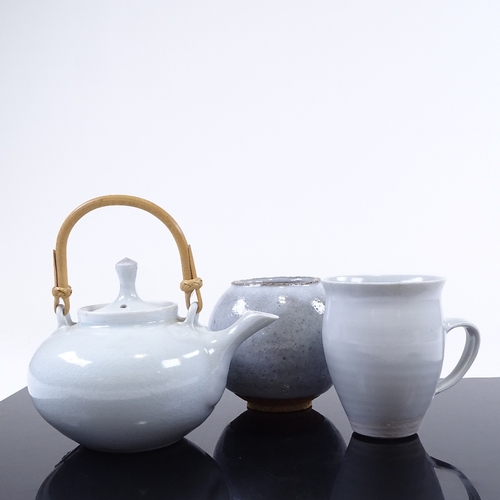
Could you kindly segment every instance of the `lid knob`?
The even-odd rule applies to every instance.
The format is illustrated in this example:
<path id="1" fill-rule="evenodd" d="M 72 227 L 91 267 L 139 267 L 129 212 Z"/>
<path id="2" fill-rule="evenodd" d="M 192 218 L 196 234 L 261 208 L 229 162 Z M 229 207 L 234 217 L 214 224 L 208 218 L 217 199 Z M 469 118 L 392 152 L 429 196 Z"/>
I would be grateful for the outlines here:
<path id="1" fill-rule="evenodd" d="M 116 299 L 116 303 L 120 303 L 119 308 L 127 308 L 129 304 L 128 303 L 135 300 L 141 300 L 137 295 L 135 283 L 137 274 L 137 263 L 131 259 L 127 258 L 124 258 L 115 265 L 115 266 L 119 279 L 120 286 L 118 298 Z"/>
<path id="2" fill-rule="evenodd" d="M 170 319 L 177 319 L 177 305 L 171 302 L 145 302 L 137 294 L 135 282 L 137 274 L 137 262 L 128 258 L 124 258 L 114 266 L 118 275 L 120 287 L 118 296 L 114 302 L 105 305 L 87 306 L 79 310 L 79 321 L 85 324 L 89 324 L 100 325 L 118 323 L 140 323 Z"/>

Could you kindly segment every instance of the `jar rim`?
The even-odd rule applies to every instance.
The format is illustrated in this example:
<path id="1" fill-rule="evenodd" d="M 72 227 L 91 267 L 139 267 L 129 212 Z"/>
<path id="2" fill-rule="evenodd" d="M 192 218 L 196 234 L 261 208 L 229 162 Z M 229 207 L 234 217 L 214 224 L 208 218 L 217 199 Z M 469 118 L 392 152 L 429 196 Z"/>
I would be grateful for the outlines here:
<path id="1" fill-rule="evenodd" d="M 320 278 L 307 276 L 277 276 L 275 277 L 267 277 L 243 279 L 232 281 L 232 284 L 238 286 L 254 287 L 265 286 L 299 286 L 316 284 L 321 282 Z"/>

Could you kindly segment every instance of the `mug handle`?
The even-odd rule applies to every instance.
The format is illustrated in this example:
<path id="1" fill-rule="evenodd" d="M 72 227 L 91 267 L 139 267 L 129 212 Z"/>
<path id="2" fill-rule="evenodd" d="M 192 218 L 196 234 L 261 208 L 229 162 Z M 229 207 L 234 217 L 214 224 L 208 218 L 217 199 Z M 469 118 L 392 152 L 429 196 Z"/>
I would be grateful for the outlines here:
<path id="1" fill-rule="evenodd" d="M 448 471 L 455 474 L 460 480 L 466 491 L 468 495 L 468 500 L 481 500 L 480 496 L 476 489 L 468 478 L 459 469 L 448 463 L 430 456 L 435 468 L 442 470 Z"/>
<path id="2" fill-rule="evenodd" d="M 480 336 L 479 331 L 476 326 L 462 319 L 456 318 L 446 318 L 443 325 L 446 333 L 447 334 L 453 329 L 460 327 L 464 328 L 466 332 L 466 342 L 461 356 L 456 366 L 448 376 L 439 380 L 436 388 L 435 395 L 436 395 L 448 389 L 460 381 L 469 369 L 477 356 L 480 344 Z"/>

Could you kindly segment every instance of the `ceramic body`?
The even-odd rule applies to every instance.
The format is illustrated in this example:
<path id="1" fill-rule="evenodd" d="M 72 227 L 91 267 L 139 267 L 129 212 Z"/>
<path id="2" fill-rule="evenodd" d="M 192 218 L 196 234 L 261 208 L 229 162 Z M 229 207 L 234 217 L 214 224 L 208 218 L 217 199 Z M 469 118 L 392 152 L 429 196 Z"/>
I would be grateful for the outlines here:
<path id="1" fill-rule="evenodd" d="M 232 359 L 228 375 L 227 388 L 249 402 L 251 408 L 273 411 L 301 409 L 310 405 L 310 401 L 330 388 L 331 382 L 324 355 L 321 336 L 324 307 L 324 291 L 319 278 L 299 277 L 274 277 L 234 281 L 219 300 L 214 309 L 209 323 L 210 327 L 216 329 L 225 328 L 244 314 L 248 309 L 255 309 L 278 315 L 279 319 L 239 346 Z"/>
<path id="2" fill-rule="evenodd" d="M 327 362 L 334 385 L 354 431 L 364 435 L 376 437 L 405 437 L 416 432 L 435 394 L 449 388 L 461 379 L 475 359 L 479 346 L 479 331 L 470 323 L 456 319 L 442 320 L 440 298 L 445 279 L 428 276 L 357 276 L 353 277 L 336 277 L 323 280 L 327 298 L 323 329 L 323 340 Z M 456 367 L 448 377 L 439 381 L 443 360 L 446 333 L 456 327 L 465 327 L 467 339 L 463 354 Z"/>
<path id="3" fill-rule="evenodd" d="M 121 276 L 122 283 L 118 300 L 106 306 L 90 306 L 78 310 L 79 321 L 75 325 L 68 316 L 62 316 L 62 306 L 58 306 L 57 312 L 59 327 L 37 350 L 30 363 L 28 377 L 28 388 L 36 408 L 44 419 L 66 436 L 92 449 L 104 451 L 123 452 L 152 450 L 174 443 L 199 425 L 208 417 L 224 392 L 230 360 L 236 347 L 249 336 L 276 319 L 273 315 L 255 312 L 249 312 L 227 330 L 215 332 L 198 325 L 197 302 L 191 304 L 186 319 L 179 318 L 176 304 L 169 302 L 154 304 L 144 303 L 137 296 L 127 277 Z M 130 274 L 130 262 L 126 261 L 121 274 Z"/>

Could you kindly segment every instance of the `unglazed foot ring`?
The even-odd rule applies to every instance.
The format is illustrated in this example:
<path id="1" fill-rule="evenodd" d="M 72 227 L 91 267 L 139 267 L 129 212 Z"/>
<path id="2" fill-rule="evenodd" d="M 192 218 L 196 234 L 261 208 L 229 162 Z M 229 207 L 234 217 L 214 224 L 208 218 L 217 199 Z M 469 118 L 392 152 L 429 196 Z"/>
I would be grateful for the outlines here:
<path id="1" fill-rule="evenodd" d="M 292 412 L 304 410 L 312 407 L 312 398 L 288 399 L 289 400 L 271 399 L 247 398 L 241 398 L 247 400 L 247 408 L 251 410 L 262 411 L 260 412 L 277 413 Z"/>

